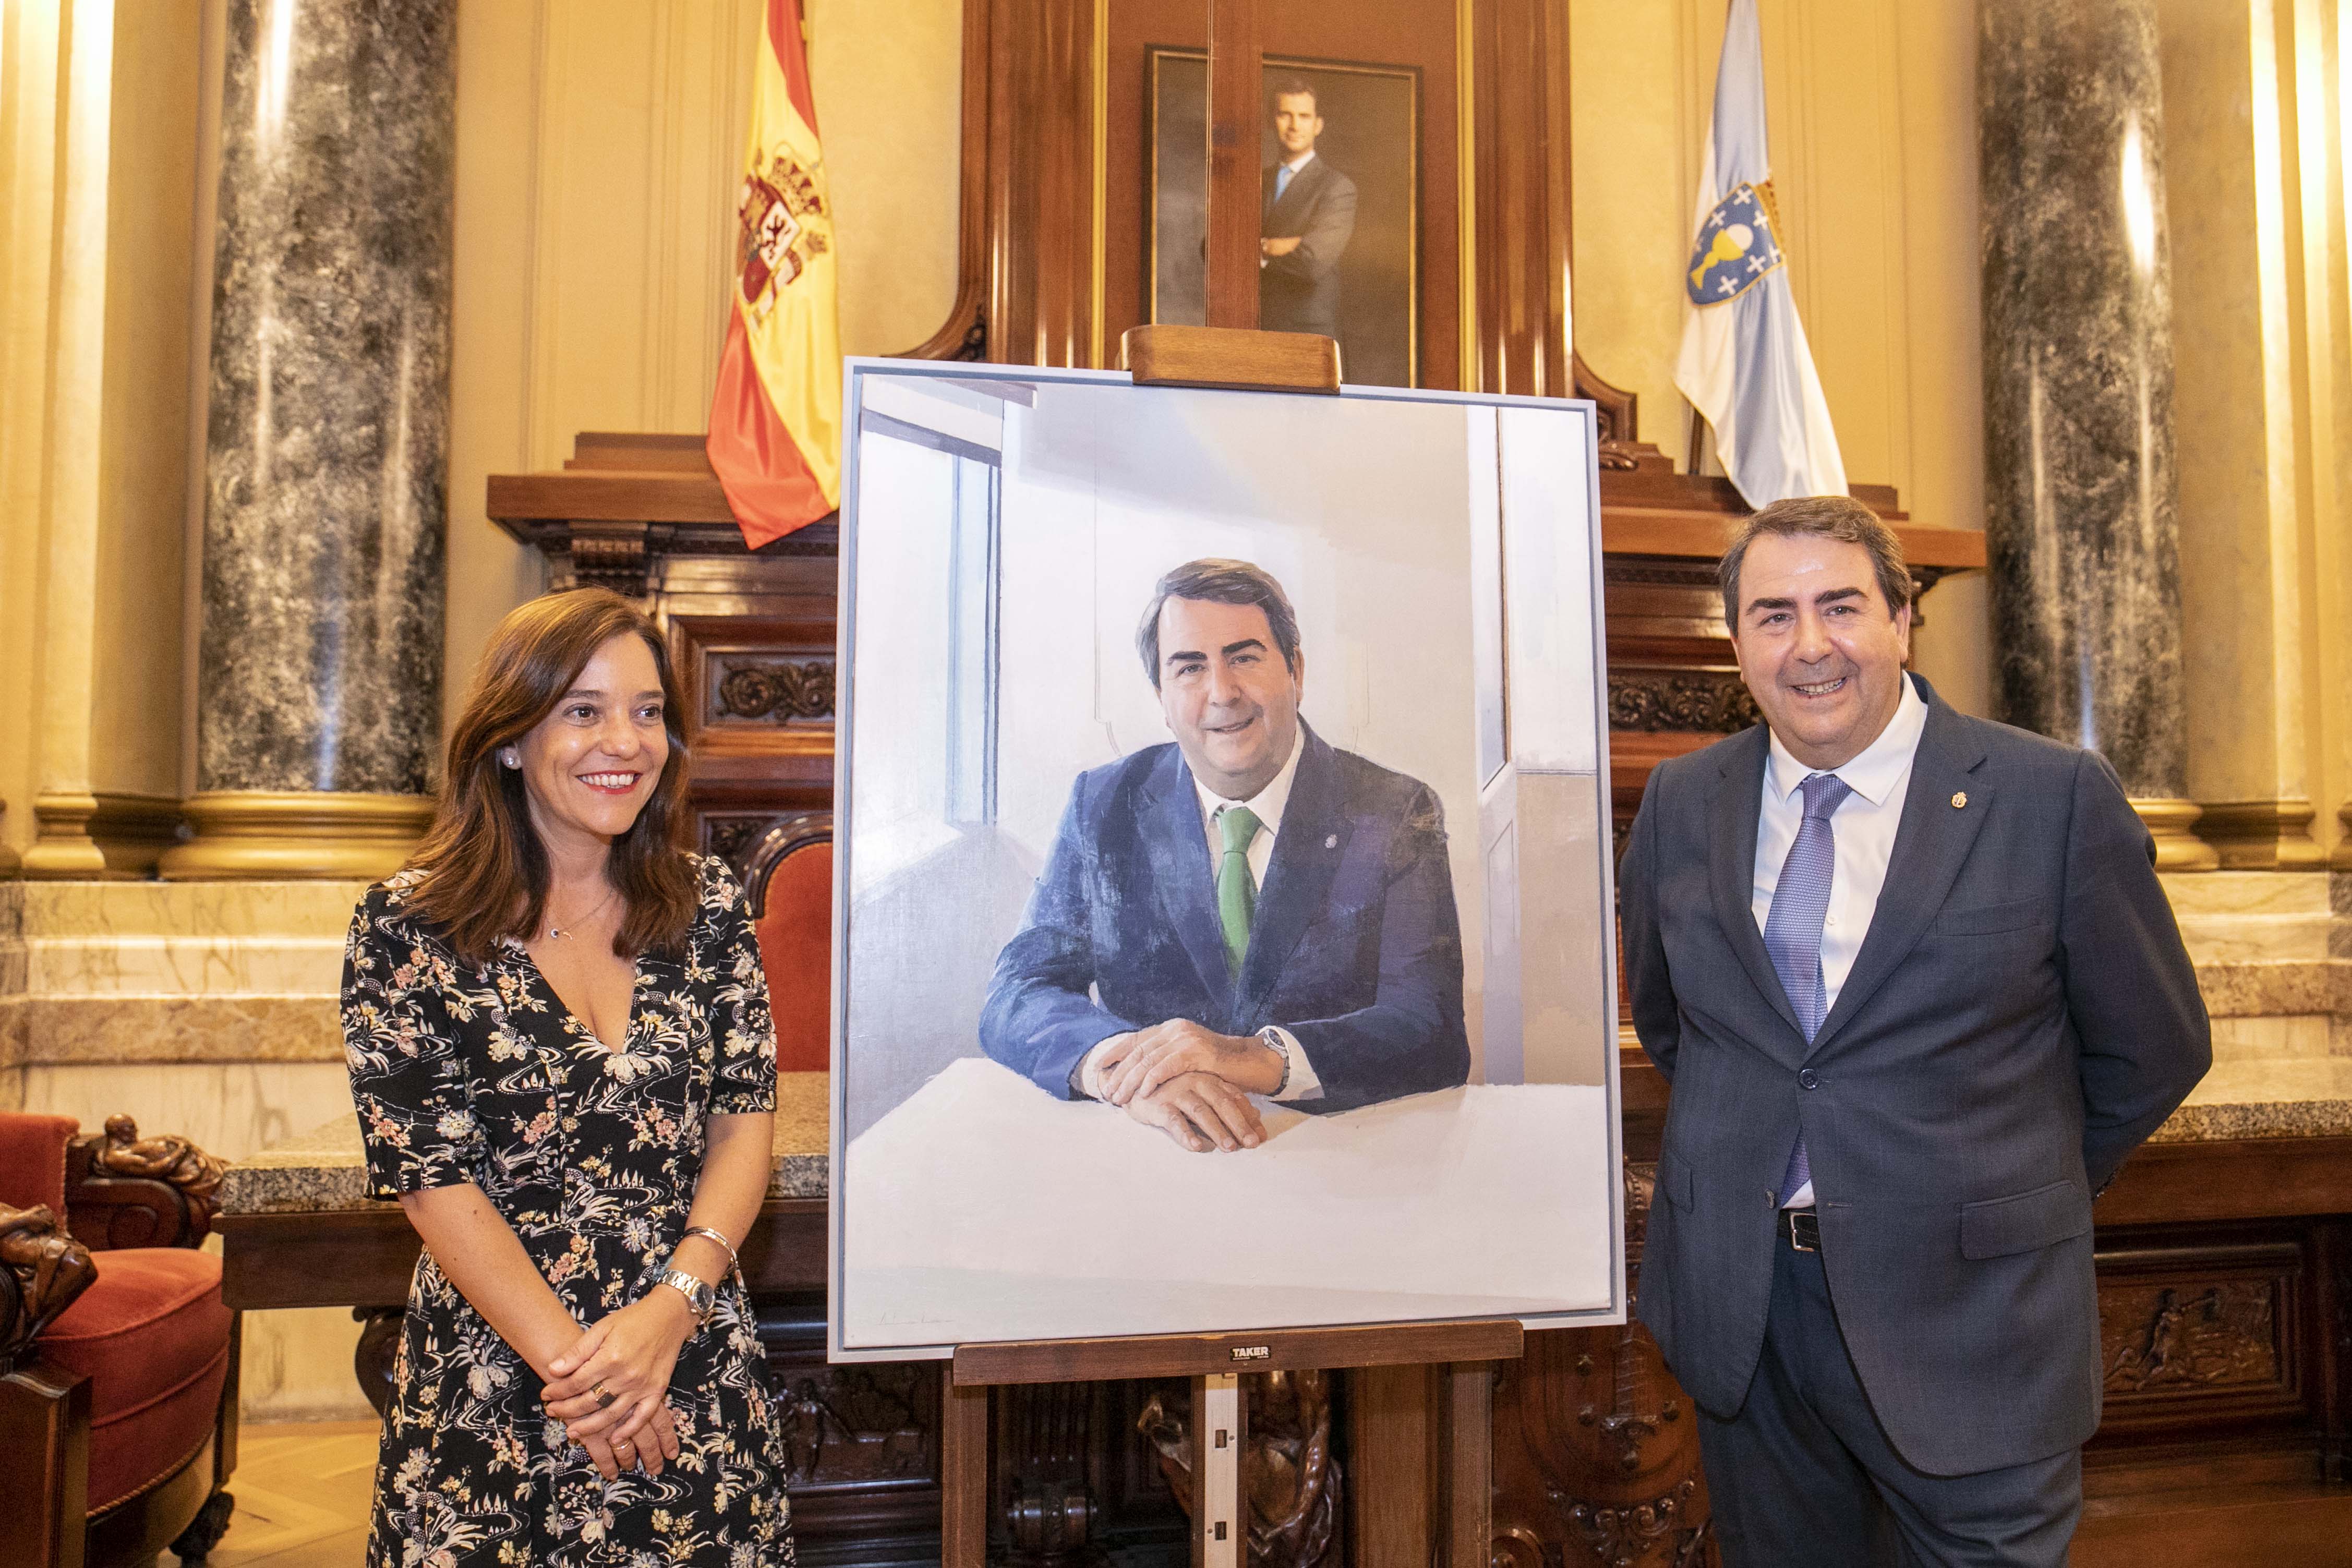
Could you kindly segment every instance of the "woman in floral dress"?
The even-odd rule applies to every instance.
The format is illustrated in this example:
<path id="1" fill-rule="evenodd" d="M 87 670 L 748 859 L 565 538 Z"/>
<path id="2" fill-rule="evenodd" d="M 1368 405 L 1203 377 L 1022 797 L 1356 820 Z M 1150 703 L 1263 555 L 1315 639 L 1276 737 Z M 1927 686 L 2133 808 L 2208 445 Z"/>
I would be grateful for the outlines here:
<path id="1" fill-rule="evenodd" d="M 373 1195 L 400 1200 L 425 1243 L 413 1282 L 382 1444 L 369 1556 L 372 1568 L 791 1564 L 793 1557 L 776 1415 L 734 1252 L 755 1218 L 770 1173 L 775 1065 L 766 990 L 746 900 L 720 864 L 677 848 L 687 780 L 678 700 L 658 631 L 618 595 L 584 589 L 522 605 L 495 633 L 450 743 L 437 821 L 406 870 L 367 892 L 350 930 L 342 996 L 347 1057 Z"/>

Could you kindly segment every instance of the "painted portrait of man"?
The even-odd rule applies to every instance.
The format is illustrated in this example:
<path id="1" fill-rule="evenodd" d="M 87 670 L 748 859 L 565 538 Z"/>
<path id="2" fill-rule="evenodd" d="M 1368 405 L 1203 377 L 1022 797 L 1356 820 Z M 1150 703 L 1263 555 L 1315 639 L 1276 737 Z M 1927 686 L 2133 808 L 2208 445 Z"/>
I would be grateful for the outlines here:
<path id="1" fill-rule="evenodd" d="M 1138 650 L 1174 738 L 1080 775 L 1021 928 L 1000 953 L 980 1024 L 986 1053 L 1057 1096 L 1106 1100 L 1196 1152 L 1255 1147 L 1265 1135 L 1253 1094 L 1309 1112 L 1343 1110 L 1465 1082 L 1471 1063 L 1464 1017 L 1463 950 L 1441 806 L 1428 785 L 1322 741 L 1298 714 L 1307 665 L 1290 601 L 1272 575 L 1246 562 L 1206 558 L 1180 565 L 1161 577 L 1138 626 Z"/>

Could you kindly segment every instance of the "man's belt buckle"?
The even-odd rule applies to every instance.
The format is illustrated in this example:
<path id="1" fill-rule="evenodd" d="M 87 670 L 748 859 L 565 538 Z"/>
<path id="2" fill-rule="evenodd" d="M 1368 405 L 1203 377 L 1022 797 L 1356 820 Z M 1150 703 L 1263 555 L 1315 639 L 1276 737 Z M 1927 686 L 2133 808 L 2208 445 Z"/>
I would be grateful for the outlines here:
<path id="1" fill-rule="evenodd" d="M 1820 1251 L 1820 1229 L 1817 1210 L 1811 1207 L 1780 1209 L 1780 1233 L 1793 1249 L 1802 1252 L 1816 1253 Z"/>

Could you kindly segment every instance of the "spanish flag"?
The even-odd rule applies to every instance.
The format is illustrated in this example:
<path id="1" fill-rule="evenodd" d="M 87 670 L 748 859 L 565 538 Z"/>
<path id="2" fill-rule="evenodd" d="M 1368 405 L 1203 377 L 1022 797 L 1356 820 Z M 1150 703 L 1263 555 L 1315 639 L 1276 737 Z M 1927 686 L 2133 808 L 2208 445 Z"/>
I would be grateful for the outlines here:
<path id="1" fill-rule="evenodd" d="M 706 450 L 748 544 L 756 548 L 835 511 L 840 490 L 842 363 L 838 330 L 833 227 L 802 30 L 800 0 L 768 0 L 757 60 L 746 173 L 740 189 L 737 281 L 709 421 Z"/>

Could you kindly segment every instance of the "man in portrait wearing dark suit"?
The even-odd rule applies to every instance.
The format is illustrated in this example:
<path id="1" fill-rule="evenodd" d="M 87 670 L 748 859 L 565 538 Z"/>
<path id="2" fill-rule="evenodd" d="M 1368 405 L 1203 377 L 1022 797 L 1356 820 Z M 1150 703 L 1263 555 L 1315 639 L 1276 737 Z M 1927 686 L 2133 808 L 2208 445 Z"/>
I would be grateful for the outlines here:
<path id="1" fill-rule="evenodd" d="M 1263 189 L 1259 326 L 1264 330 L 1339 335 L 1339 262 L 1353 234 L 1357 195 L 1355 184 L 1317 154 L 1315 144 L 1324 130 L 1313 87 L 1296 77 L 1276 84 L 1274 126 L 1281 157 L 1263 173 Z"/>
<path id="2" fill-rule="evenodd" d="M 1196 1152 L 1255 1146 L 1265 1134 L 1253 1093 L 1309 1111 L 1334 1111 L 1465 1083 L 1468 1070 L 1462 949 L 1440 805 L 1429 786 L 1324 742 L 1297 714 L 1307 665 L 1291 605 L 1275 578 L 1246 562 L 1202 559 L 1161 577 L 1138 629 L 1138 648 L 1175 739 L 1080 775 L 1019 931 L 1000 953 L 979 1026 L 985 1051 L 1059 1097 L 1104 1100 Z"/>
<path id="3" fill-rule="evenodd" d="M 2153 858 L 2153 843 L 2098 755 L 1955 711 L 1906 671 L 1912 586 L 1897 540 L 1859 502 L 1828 497 L 1779 502 L 1752 517 L 1721 561 L 1720 580 L 1741 674 L 1766 722 L 1655 769 L 1631 832 L 1621 877 L 1622 951 L 1637 1033 L 1673 1089 L 1642 1270 L 1639 1313 L 1699 1408 L 1702 1452 L 1727 1568 L 1910 1563 L 2060 1568 L 2082 1506 L 2080 1446 L 2098 1424 L 2102 1380 L 2093 1265 L 2093 1199 L 2208 1069 L 2210 1028 Z"/>

